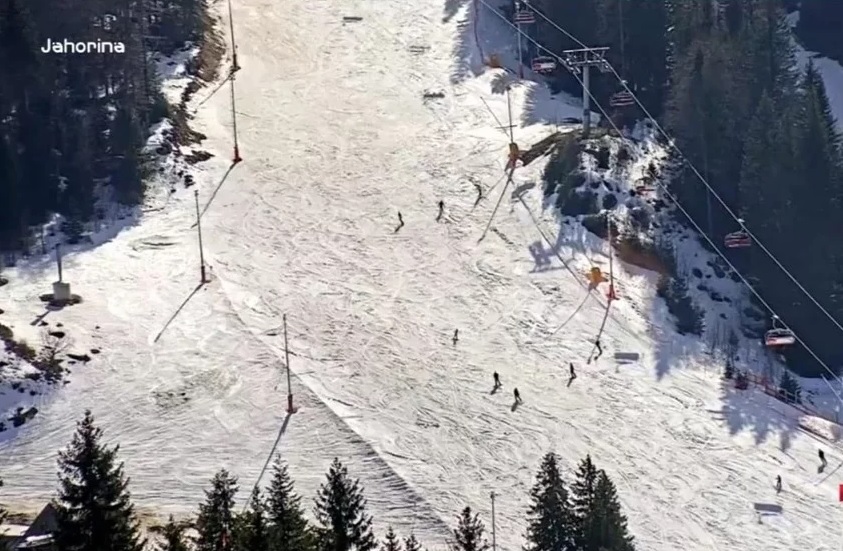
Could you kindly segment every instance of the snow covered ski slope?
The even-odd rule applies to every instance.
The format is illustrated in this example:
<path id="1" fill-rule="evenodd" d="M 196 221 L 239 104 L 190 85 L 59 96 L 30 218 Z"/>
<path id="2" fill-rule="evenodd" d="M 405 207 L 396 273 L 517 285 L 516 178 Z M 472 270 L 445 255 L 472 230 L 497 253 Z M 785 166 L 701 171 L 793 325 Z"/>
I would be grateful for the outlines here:
<path id="1" fill-rule="evenodd" d="M 35 509 L 55 487 L 55 450 L 64 445 L 84 407 L 91 407 L 111 438 L 119 441 L 140 509 L 149 515 L 191 511 L 216 468 L 225 466 L 241 477 L 245 494 L 255 482 L 273 445 L 289 463 L 302 494 L 311 497 L 332 457 L 339 456 L 362 482 L 380 530 L 390 523 L 404 535 L 411 531 L 432 548 L 443 548 L 453 519 L 461 507 L 469 504 L 490 521 L 489 492 L 497 491 L 497 543 L 503 551 L 521 548 L 529 485 L 542 454 L 556 450 L 570 470 L 588 452 L 614 479 L 641 550 L 831 550 L 838 540 L 837 468 L 843 458 L 831 445 L 801 431 L 791 414 L 763 395 L 721 387 L 718 366 L 707 365 L 700 343 L 674 334 L 642 275 L 620 272 L 624 295 L 613 307 L 602 341 L 606 353 L 599 361 L 584 365 L 605 310 L 583 287 L 585 269 L 607 263 L 603 243 L 556 223 L 553 212 L 542 208 L 538 165 L 515 172 L 523 196 L 506 196 L 490 233 L 478 243 L 502 184 L 474 209 L 476 181 L 488 190 L 500 180 L 508 140 L 480 99 L 505 121 L 505 96 L 492 93 L 494 73 L 451 85 L 463 13 L 448 19 L 442 2 L 326 0 L 281 5 L 271 0 L 238 0 L 234 5 L 240 66 L 236 84 L 240 149 L 245 160 L 226 176 L 202 221 L 205 246 L 214 281 L 195 293 L 197 257 L 191 193 L 175 196 L 168 208 L 96 249 L 67 259 L 65 273 L 85 303 L 49 316 L 76 330 L 77 342 L 96 342 L 103 353 L 42 406 L 40 415 L 0 448 L 4 500 Z M 196 177 L 207 201 L 223 177 L 232 146 L 228 95 L 220 92 L 201 108 L 196 121 L 218 155 Z M 53 278 L 41 269 L 12 272 L 10 316 L 21 333 L 42 309 L 37 299 Z M 281 320 L 288 314 L 297 412 L 286 419 Z M 546 135 L 548 128 L 516 129 L 524 144 Z M 641 363 L 617 366 L 614 352 L 638 352 Z M 831 459 L 827 474 L 816 472 L 818 445 Z M 758 517 L 757 506 L 780 505 L 782 513 Z M 577 364 L 579 377 L 568 387 L 567 362 Z M 424 103 L 422 94 L 442 90 L 445 99 Z M 522 112 L 525 89 L 514 90 L 516 112 Z M 525 403 L 514 409 L 511 390 L 518 386 Z M 504 388 L 491 394 L 494 370 L 500 373 Z M 444 220 L 436 222 L 438 200 L 446 202 Z M 777 496 L 772 485 L 781 473 L 785 490 Z M 363 17 L 358 23 L 342 25 L 348 15 Z M 399 210 L 406 225 L 395 233 Z M 413 45 L 429 47 L 419 56 Z"/>

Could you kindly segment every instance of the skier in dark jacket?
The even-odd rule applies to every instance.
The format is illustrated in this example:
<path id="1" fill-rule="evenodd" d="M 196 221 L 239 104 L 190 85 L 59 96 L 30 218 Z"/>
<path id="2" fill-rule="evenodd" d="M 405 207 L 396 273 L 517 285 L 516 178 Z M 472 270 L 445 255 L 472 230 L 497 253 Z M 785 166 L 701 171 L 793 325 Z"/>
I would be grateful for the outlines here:
<path id="1" fill-rule="evenodd" d="M 440 200 L 438 204 L 439 210 L 438 215 L 436 220 L 439 221 L 442 217 L 444 213 L 444 201 Z"/>
<path id="2" fill-rule="evenodd" d="M 824 453 L 825 452 L 821 449 L 818 450 L 818 455 L 821 462 L 822 466 L 823 467 L 827 466 L 827 462 Z"/>
<path id="3" fill-rule="evenodd" d="M 517 388 L 514 389 L 514 394 L 515 402 L 519 404 L 523 402 L 522 401 L 520 395 L 520 394 Z"/>
<path id="4" fill-rule="evenodd" d="M 400 211 L 398 211 L 398 217 L 399 223 L 397 227 L 395 228 L 394 232 L 397 233 L 404 225 L 404 221 L 402 215 Z"/>
<path id="5" fill-rule="evenodd" d="M 495 371 L 493 374 L 494 383 L 494 387 L 496 388 L 500 388 L 502 386 L 500 380 L 499 374 Z"/>
<path id="6" fill-rule="evenodd" d="M 782 488 L 782 480 L 780 475 L 777 475 L 776 480 L 776 490 L 777 494 L 781 492 Z"/>
<path id="7" fill-rule="evenodd" d="M 570 373 L 570 378 L 576 378 L 576 375 L 573 363 L 569 363 Z"/>

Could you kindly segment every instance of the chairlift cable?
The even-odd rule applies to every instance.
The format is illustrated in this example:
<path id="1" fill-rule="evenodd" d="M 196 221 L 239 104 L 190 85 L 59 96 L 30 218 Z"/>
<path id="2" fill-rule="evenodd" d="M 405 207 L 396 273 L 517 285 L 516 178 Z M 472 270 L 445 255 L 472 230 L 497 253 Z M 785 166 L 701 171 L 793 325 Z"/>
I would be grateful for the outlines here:
<path id="1" fill-rule="evenodd" d="M 776 316 L 776 312 L 739 270 L 734 265 L 678 201 L 671 191 L 662 183 L 658 179 L 655 183 L 688 219 L 696 230 L 728 266 L 740 278 L 743 283 L 767 310 Z M 618 134 L 621 140 L 630 145 L 636 145 L 623 134 L 591 91 L 585 88 L 582 79 L 573 70 L 571 73 L 577 81 L 581 84 L 592 101 L 596 105 L 600 112 Z M 836 380 L 840 383 L 840 379 L 818 355 L 782 320 L 782 325 L 792 333 L 796 341 L 805 348 L 814 359 Z M 484 0 L 476 0 L 489 10 L 538 47 L 542 47 L 540 43 L 513 25 L 501 14 Z M 564 65 L 564 59 L 550 50 L 546 50 L 554 57 Z M 584 44 L 569 33 L 560 28 L 560 30 L 577 42 L 587 48 Z M 693 169 L 707 187 L 707 182 Z M 542 13 L 534 9 L 540 16 L 549 21 Z M 839 400 L 843 403 L 843 398 L 835 392 Z M 659 127 L 660 131 L 669 139 L 666 133 Z M 826 316 L 836 322 L 826 311 Z M 648 112 L 644 110 L 645 114 L 652 119 Z M 641 106 L 640 101 L 636 98 L 636 102 Z M 528 1 L 524 0 L 525 4 L 529 5 Z M 810 298 L 810 293 L 805 292 Z M 626 87 L 627 91 L 633 93 Z M 830 389 L 834 390 L 829 384 Z"/>
<path id="2" fill-rule="evenodd" d="M 636 104 L 652 122 L 654 126 L 667 141 L 669 145 L 680 157 L 732 218 L 740 224 L 742 231 L 746 233 L 752 241 L 758 245 L 761 249 L 782 271 L 839 330 L 843 331 L 843 326 L 819 302 L 771 252 L 752 232 L 747 229 L 742 220 L 727 204 L 691 162 L 628 86 L 622 77 L 610 63 L 606 62 L 607 66 Z M 543 12 L 532 6 L 529 0 L 522 0 L 524 4 L 528 6 L 543 19 L 566 36 L 584 48 L 589 47 L 566 30 L 546 16 Z M 479 0 L 488 8 L 488 4 L 483 0 Z M 528 41 L 533 39 L 527 35 Z M 591 98 L 596 101 L 590 93 Z"/>

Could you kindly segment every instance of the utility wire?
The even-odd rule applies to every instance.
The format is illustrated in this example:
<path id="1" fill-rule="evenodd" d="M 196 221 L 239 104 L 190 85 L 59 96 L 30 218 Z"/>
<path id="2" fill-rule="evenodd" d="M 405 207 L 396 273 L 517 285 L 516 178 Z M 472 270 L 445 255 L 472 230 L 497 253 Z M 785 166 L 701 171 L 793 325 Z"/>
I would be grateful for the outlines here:
<path id="1" fill-rule="evenodd" d="M 657 180 L 655 182 L 664 193 L 688 219 L 694 227 L 740 279 L 765 308 L 780 320 L 782 324 L 822 367 L 836 380 L 840 383 L 840 379 L 827 365 L 776 313 L 752 285 L 722 252 L 714 242 L 702 229 L 665 185 Z M 484 0 L 477 0 L 498 17 L 529 41 L 549 54 L 563 65 L 567 67 L 565 60 L 551 50 L 545 47 L 513 24 L 502 14 Z M 589 89 L 585 87 L 583 81 L 575 71 L 570 72 L 581 85 L 599 111 L 617 133 L 623 141 L 631 145 L 635 145 L 621 131 Z M 829 387 L 842 404 L 843 399 L 824 378 Z M 585 44 L 560 28 L 567 35 L 584 47 L 589 48 Z M 694 168 L 694 171 L 703 182 L 710 189 L 707 183 Z M 544 19 L 548 20 L 546 16 L 537 11 Z M 624 84 L 627 91 L 632 94 L 631 90 Z M 668 135 L 662 130 L 660 131 L 669 139 Z M 687 158 L 682 155 L 683 159 L 687 162 Z M 644 110 L 645 114 L 653 118 Z M 833 317 L 829 316 L 836 323 Z M 636 101 L 640 105 L 636 96 Z"/>

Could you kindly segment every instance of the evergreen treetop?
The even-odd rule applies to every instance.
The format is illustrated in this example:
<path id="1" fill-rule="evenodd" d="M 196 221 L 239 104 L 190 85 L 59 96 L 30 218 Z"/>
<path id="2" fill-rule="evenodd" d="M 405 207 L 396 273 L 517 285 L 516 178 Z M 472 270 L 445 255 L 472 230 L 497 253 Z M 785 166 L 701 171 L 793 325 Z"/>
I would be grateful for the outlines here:
<path id="1" fill-rule="evenodd" d="M 416 538 L 414 534 L 410 534 L 404 541 L 404 551 L 422 551 L 422 547 Z"/>
<path id="2" fill-rule="evenodd" d="M 205 492 L 206 497 L 204 502 L 200 504 L 195 527 L 198 534 L 196 545 L 196 551 L 233 551 L 232 531 L 234 527 L 234 498 L 238 490 L 237 481 L 227 470 L 222 469 L 216 473 L 211 482 L 211 489 Z"/>
<path id="3" fill-rule="evenodd" d="M 588 543 L 596 540 L 599 527 L 595 525 L 595 512 L 597 508 L 597 488 L 598 472 L 591 459 L 589 454 L 581 462 L 570 490 L 572 509 L 574 520 L 574 540 L 578 551 L 599 551 L 590 547 Z"/>
<path id="4" fill-rule="evenodd" d="M 57 529 L 54 535 L 57 546 L 63 551 L 142 551 L 146 542 L 142 540 L 128 489 L 128 481 L 123 472 L 123 465 L 117 463 L 118 445 L 111 448 L 102 443 L 102 429 L 98 428 L 90 411 L 86 411 L 82 420 L 77 423 L 77 428 L 69 446 L 58 454 L 59 486 L 58 496 L 53 502 L 56 512 Z"/>
<path id="5" fill-rule="evenodd" d="M 489 545 L 485 537 L 485 527 L 480 519 L 478 514 L 472 514 L 471 507 L 465 507 L 459 516 L 458 525 L 454 532 L 454 536 L 455 542 L 453 546 L 453 551 L 485 551 L 489 549 Z"/>
<path id="6" fill-rule="evenodd" d="M 313 548 L 313 537 L 300 505 L 300 497 L 295 493 L 294 486 L 286 465 L 279 456 L 274 463 L 266 503 L 266 513 L 269 533 L 270 547 L 273 551 L 307 551 Z"/>
<path id="7" fill-rule="evenodd" d="M 359 551 L 371 551 L 377 547 L 377 541 L 372 531 L 372 518 L 366 512 L 366 503 L 358 481 L 350 478 L 346 467 L 335 458 L 329 469 L 326 482 L 319 489 L 315 504 L 315 516 L 318 523 L 318 537 L 322 551 L 348 551 L 352 549 Z"/>
<path id="8" fill-rule="evenodd" d="M 265 506 L 259 489 L 253 495 L 248 509 L 235 517 L 232 537 L 235 551 L 269 551 L 269 538 L 265 512 Z"/>
<path id="9" fill-rule="evenodd" d="M 596 528 L 596 540 L 591 540 L 587 549 L 593 551 L 634 551 L 633 537 L 628 534 L 626 517 L 621 513 L 621 509 L 614 484 L 611 481 L 605 471 L 599 470 L 595 491 L 596 503 L 595 518 L 592 525 Z"/>
<path id="10" fill-rule="evenodd" d="M 401 551 L 401 543 L 398 537 L 391 526 L 389 526 L 383 541 L 381 545 L 381 551 Z"/>
<path id="11" fill-rule="evenodd" d="M 157 547 L 158 551 L 190 551 L 184 537 L 185 525 L 175 521 L 171 514 L 166 525 L 161 529 L 161 533 L 163 540 Z"/>
<path id="12" fill-rule="evenodd" d="M 576 551 L 574 544 L 574 520 L 569 501 L 569 496 L 560 472 L 556 456 L 551 452 L 544 456 L 534 485 L 531 491 L 531 504 L 528 510 L 527 551 Z"/>

